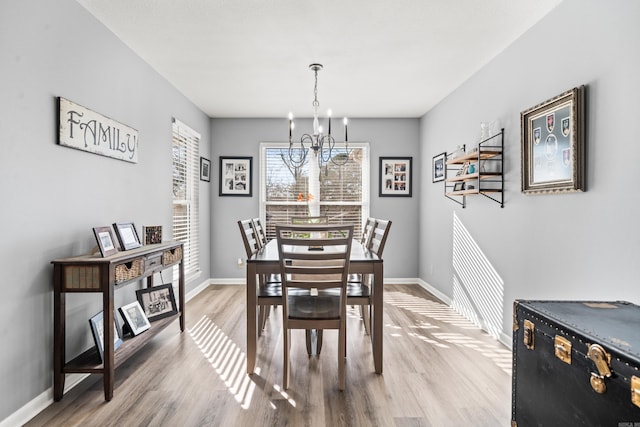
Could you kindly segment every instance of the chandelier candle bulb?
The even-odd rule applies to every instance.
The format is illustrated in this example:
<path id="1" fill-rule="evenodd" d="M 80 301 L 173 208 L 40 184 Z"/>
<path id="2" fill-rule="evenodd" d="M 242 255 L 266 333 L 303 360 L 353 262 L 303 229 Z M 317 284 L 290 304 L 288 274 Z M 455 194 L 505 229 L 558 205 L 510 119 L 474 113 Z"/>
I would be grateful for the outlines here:
<path id="1" fill-rule="evenodd" d="M 328 118 L 328 134 L 330 137 L 331 133 L 331 110 L 330 108 L 327 112 Z"/>
<path id="2" fill-rule="evenodd" d="M 348 142 L 348 136 L 347 132 L 348 118 L 346 117 L 345 116 L 343 120 L 345 131 L 345 143 Z"/>

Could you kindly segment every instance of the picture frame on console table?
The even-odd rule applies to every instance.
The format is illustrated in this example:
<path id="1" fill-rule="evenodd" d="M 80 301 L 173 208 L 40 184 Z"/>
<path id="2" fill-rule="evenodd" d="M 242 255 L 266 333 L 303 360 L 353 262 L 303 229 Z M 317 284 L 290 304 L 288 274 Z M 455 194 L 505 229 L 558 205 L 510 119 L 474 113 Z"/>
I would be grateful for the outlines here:
<path id="1" fill-rule="evenodd" d="M 100 357 L 101 362 L 104 362 L 104 312 L 101 311 L 88 320 L 89 321 L 96 348 Z M 123 341 L 118 327 L 116 317 L 114 312 L 113 338 L 114 337 L 113 347 L 114 345 L 114 351 L 118 349 L 122 345 Z"/>
<path id="2" fill-rule="evenodd" d="M 178 312 L 173 290 L 173 284 L 166 284 L 142 289 L 136 291 L 136 296 L 149 322 L 153 322 L 157 320 L 177 314 Z"/>
<path id="3" fill-rule="evenodd" d="M 412 157 L 379 157 L 379 197 L 412 197 Z"/>
<path id="4" fill-rule="evenodd" d="M 585 144 L 584 85 L 567 91 L 527 110 L 521 112 L 521 142 L 522 162 L 521 191 L 526 194 L 548 194 L 586 191 L 585 180 Z"/>
<path id="5" fill-rule="evenodd" d="M 150 327 L 150 323 L 138 301 L 134 301 L 119 308 L 120 313 L 124 320 L 128 330 L 135 336 L 149 329 Z"/>
<path id="6" fill-rule="evenodd" d="M 115 230 L 117 237 L 121 247 L 124 251 L 137 248 L 142 246 L 137 232 L 133 223 L 114 223 L 113 226 Z"/>
<path id="7" fill-rule="evenodd" d="M 94 227 L 93 230 L 98 246 L 100 252 L 102 257 L 107 257 L 112 255 L 118 252 L 112 232 L 111 226 L 100 226 L 98 227 Z"/>
<path id="8" fill-rule="evenodd" d="M 162 226 L 158 225 L 154 226 L 143 226 L 144 245 L 157 244 L 162 242 Z"/>

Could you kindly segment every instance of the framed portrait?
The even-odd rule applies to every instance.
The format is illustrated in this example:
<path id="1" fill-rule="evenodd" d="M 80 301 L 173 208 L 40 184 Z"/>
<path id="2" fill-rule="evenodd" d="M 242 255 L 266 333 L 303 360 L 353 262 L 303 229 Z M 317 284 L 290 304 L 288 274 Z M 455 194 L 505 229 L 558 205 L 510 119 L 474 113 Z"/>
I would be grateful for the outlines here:
<path id="1" fill-rule="evenodd" d="M 446 179 L 446 164 L 445 166 L 446 158 L 446 152 L 439 154 L 433 158 L 432 167 L 432 181 L 433 183 L 442 181 Z"/>
<path id="2" fill-rule="evenodd" d="M 113 226 L 115 230 L 118 240 L 122 249 L 126 251 L 132 249 L 137 248 L 142 246 L 137 232 L 133 223 L 114 223 Z"/>
<path id="3" fill-rule="evenodd" d="M 585 191 L 585 148 L 584 85 L 572 89 L 531 108 L 521 113 L 521 126 L 522 172 L 521 191 L 527 194 L 547 194 Z"/>
<path id="4" fill-rule="evenodd" d="M 203 157 L 200 157 L 200 180 L 208 182 L 210 182 L 210 173 L 211 165 L 210 160 Z"/>
<path id="5" fill-rule="evenodd" d="M 104 318 L 103 311 L 100 311 L 99 313 L 92 317 L 89 321 L 96 348 L 102 362 L 104 362 Z M 114 312 L 113 336 L 114 342 L 113 340 L 114 351 L 118 349 L 123 343 L 117 323 L 116 317 Z"/>
<path id="6" fill-rule="evenodd" d="M 149 329 L 150 327 L 150 323 L 145 314 L 138 300 L 118 308 L 124 320 L 127 329 L 135 336 Z"/>
<path id="7" fill-rule="evenodd" d="M 412 197 L 412 157 L 379 157 L 379 197 Z"/>
<path id="8" fill-rule="evenodd" d="M 144 242 L 145 245 L 161 243 L 162 241 L 162 226 L 158 225 L 154 226 L 143 226 L 143 230 Z"/>
<path id="9" fill-rule="evenodd" d="M 243 196 L 252 197 L 252 157 L 221 157 L 219 158 L 220 168 L 219 173 L 220 177 L 219 184 L 219 196 Z"/>
<path id="10" fill-rule="evenodd" d="M 93 231 L 102 257 L 106 257 L 114 254 L 118 252 L 113 236 L 111 227 L 107 226 L 102 226 L 98 227 L 94 227 Z"/>
<path id="11" fill-rule="evenodd" d="M 149 288 L 141 289 L 136 291 L 137 299 L 150 323 L 152 322 L 178 313 L 173 290 L 172 284 L 166 284 Z"/>

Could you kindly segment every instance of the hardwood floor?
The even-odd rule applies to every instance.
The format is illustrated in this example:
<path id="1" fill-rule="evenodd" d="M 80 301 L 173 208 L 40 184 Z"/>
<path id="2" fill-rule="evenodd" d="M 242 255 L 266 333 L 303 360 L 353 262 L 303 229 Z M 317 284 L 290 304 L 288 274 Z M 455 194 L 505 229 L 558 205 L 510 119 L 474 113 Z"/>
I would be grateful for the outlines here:
<path id="1" fill-rule="evenodd" d="M 245 374 L 245 287 L 236 285 L 213 285 L 187 303 L 187 329 L 180 335 L 177 321 L 169 326 L 142 350 L 117 370 L 113 401 L 105 403 L 101 377 L 92 375 L 29 422 L 27 426 L 396 426 L 508 426 L 510 422 L 511 352 L 436 299 L 418 285 L 385 285 L 384 374 L 374 374 L 369 337 L 365 335 L 357 308 L 349 311 L 346 391 L 338 391 L 337 348 L 337 331 L 325 331 L 322 356 L 309 358 L 306 353 L 303 331 L 292 332 L 292 373 L 290 389 L 286 392 L 281 389 L 283 360 L 280 309 L 273 310 L 258 346 L 257 373 L 250 377 Z"/>

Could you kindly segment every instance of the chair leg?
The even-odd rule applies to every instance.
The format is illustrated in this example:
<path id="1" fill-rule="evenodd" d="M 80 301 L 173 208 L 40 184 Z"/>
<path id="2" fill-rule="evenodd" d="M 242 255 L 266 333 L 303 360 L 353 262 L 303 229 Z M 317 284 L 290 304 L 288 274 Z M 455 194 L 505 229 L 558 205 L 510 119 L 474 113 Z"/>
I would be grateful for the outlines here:
<path id="1" fill-rule="evenodd" d="M 324 330 L 320 329 L 318 331 L 317 329 L 316 344 L 316 353 L 318 356 L 320 355 L 323 341 L 323 331 Z"/>
<path id="2" fill-rule="evenodd" d="M 266 313 L 265 315 L 266 307 L 261 305 L 259 306 L 258 323 L 258 336 L 260 337 L 262 334 L 264 327 L 266 323 Z"/>
<path id="3" fill-rule="evenodd" d="M 370 306 L 362 305 L 360 305 L 360 311 L 364 326 L 366 335 L 370 335 Z"/>
<path id="4" fill-rule="evenodd" d="M 283 334 L 284 338 L 284 346 L 283 351 L 284 355 L 283 372 L 283 389 L 286 390 L 289 388 L 290 374 L 290 330 L 286 329 Z"/>
<path id="5" fill-rule="evenodd" d="M 343 324 L 339 331 L 339 340 L 338 357 L 339 379 L 339 390 L 344 391 L 346 383 L 345 375 L 346 365 L 346 330 L 345 319 L 343 319 Z"/>
<path id="6" fill-rule="evenodd" d="M 306 328 L 305 333 L 306 343 L 307 353 L 309 357 L 313 354 L 312 341 L 312 330 Z"/>

